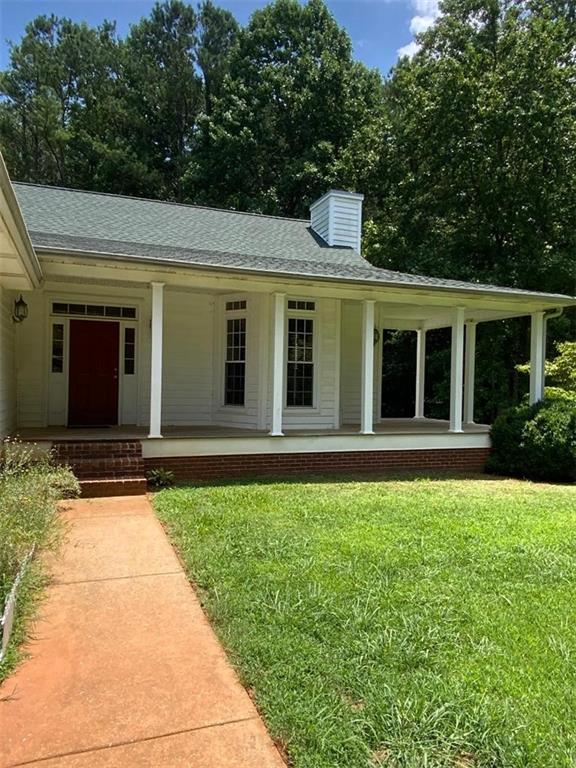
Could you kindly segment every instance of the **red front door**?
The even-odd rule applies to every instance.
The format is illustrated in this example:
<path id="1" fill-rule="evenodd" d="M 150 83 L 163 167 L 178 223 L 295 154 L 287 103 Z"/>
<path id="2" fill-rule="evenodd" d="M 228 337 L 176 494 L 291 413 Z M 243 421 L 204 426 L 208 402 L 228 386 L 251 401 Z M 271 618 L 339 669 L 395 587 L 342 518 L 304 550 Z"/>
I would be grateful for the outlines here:
<path id="1" fill-rule="evenodd" d="M 70 320 L 69 370 L 68 421 L 69 426 L 93 426 L 116 425 L 118 421 L 118 376 L 119 354 L 119 324 L 114 322 L 103 322 L 88 320 Z"/>

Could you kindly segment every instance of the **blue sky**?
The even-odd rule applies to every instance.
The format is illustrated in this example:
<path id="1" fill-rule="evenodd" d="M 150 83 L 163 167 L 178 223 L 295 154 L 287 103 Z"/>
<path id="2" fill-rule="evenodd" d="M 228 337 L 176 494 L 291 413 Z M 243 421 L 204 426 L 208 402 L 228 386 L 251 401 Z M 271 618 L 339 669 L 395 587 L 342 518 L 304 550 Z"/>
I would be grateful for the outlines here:
<path id="1" fill-rule="evenodd" d="M 413 34 L 429 26 L 437 14 L 438 0 L 328 0 L 328 5 L 338 22 L 347 29 L 353 43 L 356 58 L 364 62 L 371 67 L 378 67 L 385 75 L 397 59 L 399 51 L 410 54 L 414 49 Z M 84 20 L 93 26 L 105 19 L 116 20 L 120 34 L 124 34 L 132 24 L 148 13 L 155 0 L 119 0 L 115 2 L 95 0 L 0 0 L 0 68 L 5 68 L 8 62 L 9 54 L 7 40 L 18 41 L 22 35 L 26 24 L 39 14 L 65 16 L 77 21 Z M 266 4 L 266 0 L 214 0 L 217 4 L 232 11 L 241 24 L 246 23 L 254 10 Z"/>

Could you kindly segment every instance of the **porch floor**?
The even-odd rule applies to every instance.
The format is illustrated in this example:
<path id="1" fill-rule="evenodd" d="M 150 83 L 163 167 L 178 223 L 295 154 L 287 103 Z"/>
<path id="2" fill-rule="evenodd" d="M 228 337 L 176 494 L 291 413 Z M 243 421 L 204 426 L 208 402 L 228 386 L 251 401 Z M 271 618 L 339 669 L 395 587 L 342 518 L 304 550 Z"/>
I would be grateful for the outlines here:
<path id="1" fill-rule="evenodd" d="M 43 441 L 62 440 L 148 440 L 148 427 L 124 425 L 115 427 L 73 428 L 55 426 L 40 428 L 23 428 L 16 431 L 13 435 L 25 440 Z M 264 431 L 213 425 L 187 425 L 171 426 L 167 425 L 162 428 L 162 435 L 167 438 L 200 438 L 204 439 L 215 438 L 268 437 L 268 432 Z M 396 435 L 441 434 L 449 432 L 449 424 L 448 420 L 401 418 L 399 419 L 384 419 L 374 424 L 374 433 Z M 357 435 L 360 429 L 359 425 L 348 424 L 336 429 L 284 429 L 285 436 Z M 485 424 L 464 425 L 464 432 L 468 434 L 484 434 L 490 431 L 490 426 Z"/>

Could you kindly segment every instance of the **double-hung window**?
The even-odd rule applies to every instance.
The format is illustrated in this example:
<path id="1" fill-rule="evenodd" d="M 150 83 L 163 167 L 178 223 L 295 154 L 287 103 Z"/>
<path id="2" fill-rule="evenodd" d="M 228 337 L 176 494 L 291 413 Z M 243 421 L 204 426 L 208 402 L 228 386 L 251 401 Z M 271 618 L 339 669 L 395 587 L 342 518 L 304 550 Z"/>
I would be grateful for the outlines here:
<path id="1" fill-rule="evenodd" d="M 316 308 L 314 302 L 304 302 L 288 301 L 288 309 L 304 310 L 300 315 L 288 316 L 287 363 L 287 376 L 286 403 L 287 407 L 313 407 L 314 403 L 314 317 L 306 316 Z"/>
<path id="2" fill-rule="evenodd" d="M 238 310 L 245 310 L 247 302 L 228 302 L 226 306 L 227 312 L 234 311 L 234 316 L 227 316 L 225 321 L 226 325 L 225 368 L 224 405 L 229 406 L 243 406 L 245 402 L 246 360 L 246 317 L 238 314 Z"/>

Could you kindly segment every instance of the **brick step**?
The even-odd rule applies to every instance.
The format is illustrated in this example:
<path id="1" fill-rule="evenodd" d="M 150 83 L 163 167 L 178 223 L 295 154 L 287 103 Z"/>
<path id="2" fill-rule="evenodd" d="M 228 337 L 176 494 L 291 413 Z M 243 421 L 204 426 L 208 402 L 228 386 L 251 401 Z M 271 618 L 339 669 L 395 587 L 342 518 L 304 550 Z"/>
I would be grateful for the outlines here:
<path id="1" fill-rule="evenodd" d="M 67 463 L 71 468 L 75 475 L 80 479 L 94 479 L 102 477 L 106 477 L 110 478 L 115 477 L 121 478 L 144 476 L 144 463 L 142 457 L 106 457 L 104 458 L 77 458 L 61 463 Z"/>
<path id="2" fill-rule="evenodd" d="M 54 441 L 52 448 L 56 460 L 71 462 L 76 459 L 98 458 L 111 457 L 142 457 L 142 447 L 140 441 L 106 441 Z"/>
<path id="3" fill-rule="evenodd" d="M 142 477 L 126 478 L 108 478 L 88 479 L 80 480 L 81 496 L 84 498 L 91 498 L 113 496 L 118 496 L 141 495 L 146 493 L 147 489 L 147 480 L 143 475 Z"/>
<path id="4" fill-rule="evenodd" d="M 79 480 L 141 480 L 145 475 L 145 470 L 140 441 L 115 441 L 104 440 L 100 441 L 55 441 L 53 445 L 53 454 L 57 463 L 68 465 Z"/>

